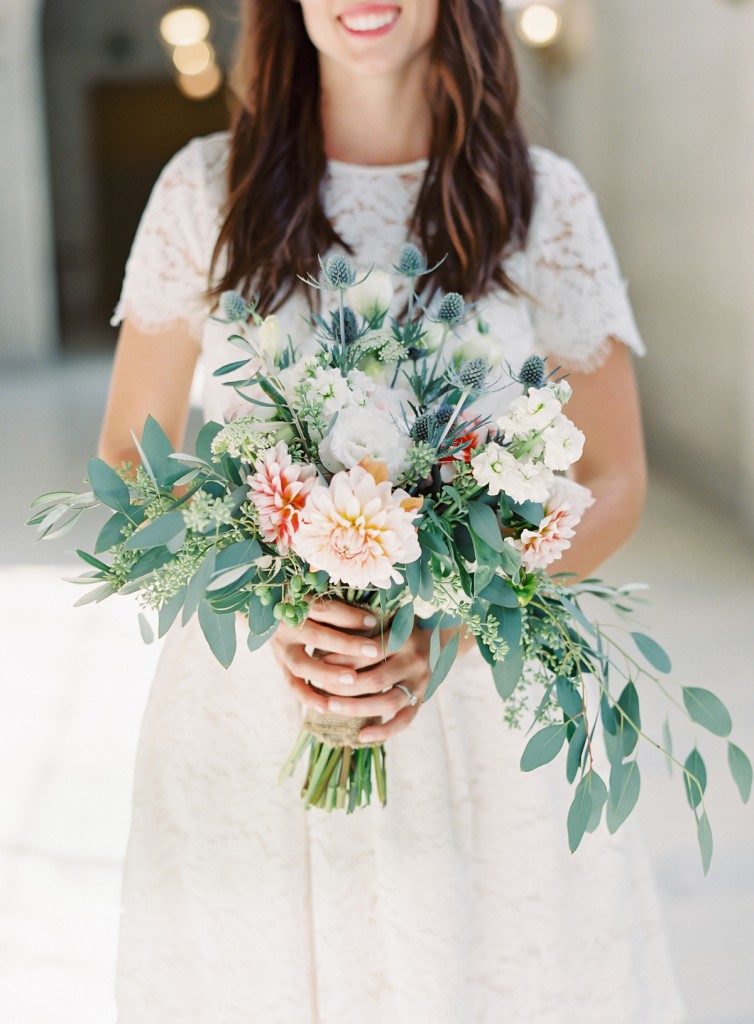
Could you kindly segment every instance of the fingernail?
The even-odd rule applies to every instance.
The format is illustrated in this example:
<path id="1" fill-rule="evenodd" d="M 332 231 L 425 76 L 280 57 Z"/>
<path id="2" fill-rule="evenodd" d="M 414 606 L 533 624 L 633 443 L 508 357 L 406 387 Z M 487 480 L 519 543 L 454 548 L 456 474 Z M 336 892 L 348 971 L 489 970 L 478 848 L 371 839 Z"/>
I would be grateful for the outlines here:
<path id="1" fill-rule="evenodd" d="M 374 644 L 369 643 L 362 645 L 361 650 L 362 654 L 366 656 L 376 656 L 378 653 L 378 647 Z"/>
<path id="2" fill-rule="evenodd" d="M 352 685 L 354 682 L 354 678 L 352 674 L 348 672 L 341 672 L 338 677 L 338 683 L 345 685 Z"/>
<path id="3" fill-rule="evenodd" d="M 359 738 L 360 742 L 370 742 L 374 740 L 374 733 L 363 733 L 365 734 L 360 734 Z"/>
<path id="4" fill-rule="evenodd" d="M 377 620 L 375 616 L 371 614 L 364 614 L 363 625 L 366 627 L 373 627 L 377 624 Z"/>
<path id="5" fill-rule="evenodd" d="M 328 710 L 337 712 L 341 710 L 342 706 L 341 702 L 337 700 L 330 700 L 328 704 Z"/>

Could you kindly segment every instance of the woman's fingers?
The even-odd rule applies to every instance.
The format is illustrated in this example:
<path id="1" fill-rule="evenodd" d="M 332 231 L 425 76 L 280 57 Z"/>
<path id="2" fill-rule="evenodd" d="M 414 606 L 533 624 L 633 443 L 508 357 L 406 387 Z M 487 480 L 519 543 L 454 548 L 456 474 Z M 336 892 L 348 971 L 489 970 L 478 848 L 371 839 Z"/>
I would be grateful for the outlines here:
<path id="1" fill-rule="evenodd" d="M 307 707 L 323 714 L 327 712 L 327 700 L 325 696 L 319 694 L 308 685 L 305 680 L 295 675 L 283 665 L 281 668 L 284 676 L 291 689 L 298 700 Z"/>
<path id="2" fill-rule="evenodd" d="M 390 721 L 382 724 L 365 726 L 359 734 L 359 740 L 363 742 L 383 742 L 406 728 L 415 717 L 421 705 L 420 703 L 414 706 L 409 705 L 398 711 Z"/>
<path id="3" fill-rule="evenodd" d="M 309 618 L 343 629 L 371 629 L 377 625 L 377 618 L 371 613 L 336 600 L 330 599 L 320 599 L 311 603 L 308 614 Z"/>
<path id="4" fill-rule="evenodd" d="M 344 632 L 339 628 L 332 628 L 308 617 L 300 627 L 293 629 L 281 624 L 275 634 L 279 644 L 283 643 L 309 647 L 323 652 L 341 654 L 359 660 L 364 664 L 374 664 L 384 658 L 381 638 L 372 639 Z"/>

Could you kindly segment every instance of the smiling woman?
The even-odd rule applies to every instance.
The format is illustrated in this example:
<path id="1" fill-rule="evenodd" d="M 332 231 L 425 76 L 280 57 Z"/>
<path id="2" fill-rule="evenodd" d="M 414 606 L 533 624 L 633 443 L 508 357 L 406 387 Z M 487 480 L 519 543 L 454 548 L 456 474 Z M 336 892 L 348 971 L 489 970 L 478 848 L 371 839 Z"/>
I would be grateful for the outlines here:
<path id="1" fill-rule="evenodd" d="M 365 612 L 335 601 L 316 603 L 300 629 L 280 623 L 272 643 L 242 651 L 226 672 L 208 652 L 195 618 L 169 635 L 142 726 L 124 886 L 118 969 L 119 1024 L 675 1024 L 682 1019 L 645 852 L 632 832 L 596 833 L 572 861 L 562 832 L 563 792 L 551 775 L 518 770 L 525 737 L 502 727 L 499 700 L 477 650 L 466 651 L 430 701 L 430 639 L 409 615 L 403 646 L 386 654 L 359 633 L 366 628 Z M 645 458 L 629 351 L 644 351 L 595 199 L 574 165 L 539 147 L 528 148 L 516 119 L 517 78 L 496 0 L 406 0 L 394 5 L 339 3 L 337 0 L 250 0 L 235 83 L 240 97 L 232 132 L 195 140 L 166 166 L 138 229 L 115 322 L 125 319 L 103 433 L 102 456 L 138 460 L 130 433 L 151 413 L 179 440 L 184 421 L 188 383 L 201 346 L 205 374 L 204 417 L 218 420 L 228 411 L 228 391 L 213 372 L 228 362 L 226 326 L 211 319 L 220 292 L 235 289 L 259 296 L 258 310 L 276 314 L 280 337 L 292 336 L 299 362 L 312 354 L 317 341 L 302 327 L 310 296 L 318 313 L 331 312 L 314 289 L 303 293 L 298 276 L 331 251 L 340 266 L 345 249 L 357 266 L 390 268 L 407 240 L 418 270 L 438 264 L 422 281 L 425 306 L 437 290 L 462 294 L 484 304 L 484 323 L 461 321 L 461 294 L 446 294 L 439 306 L 455 326 L 434 340 L 431 365 L 442 368 L 466 343 L 484 347 L 477 359 L 499 374 L 537 354 L 572 370 L 571 420 L 587 435 L 577 479 L 598 499 L 567 553 L 567 571 L 585 575 L 631 533 L 641 512 Z M 359 736 L 365 743 L 390 738 L 391 799 L 341 818 L 302 810 L 296 792 L 276 787 L 277 767 L 301 723 L 301 706 L 354 719 L 381 718 Z M 353 544 L 382 530 L 384 544 L 407 543 L 413 538 L 399 511 L 373 503 L 375 482 L 355 474 L 353 494 L 321 506 L 307 535 L 309 565 L 333 564 Z M 268 527 L 279 521 L 281 490 L 308 483 L 274 452 L 256 461 L 257 510 Z M 341 423 L 322 459 L 335 460 L 364 440 L 358 414 Z M 511 399 L 507 390 L 485 395 L 479 414 L 501 417 Z M 414 301 L 402 275 L 390 300 L 394 315 Z M 322 406 L 333 401 L 329 416 L 345 413 L 322 370 Z M 384 578 L 385 563 L 372 548 L 371 582 Z M 343 542 L 337 551 L 327 542 L 334 528 Z"/>

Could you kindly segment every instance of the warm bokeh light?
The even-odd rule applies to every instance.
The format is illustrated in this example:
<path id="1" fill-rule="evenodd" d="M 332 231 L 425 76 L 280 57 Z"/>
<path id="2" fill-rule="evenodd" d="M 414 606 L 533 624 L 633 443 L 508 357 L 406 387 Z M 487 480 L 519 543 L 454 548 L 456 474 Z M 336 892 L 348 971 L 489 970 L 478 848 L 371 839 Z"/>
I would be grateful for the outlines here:
<path id="1" fill-rule="evenodd" d="M 553 7 L 546 4 L 531 4 L 520 12 L 517 21 L 517 29 L 520 36 L 527 45 L 538 47 L 548 46 L 556 40 L 561 30 L 562 24 L 561 16 Z"/>
<path id="2" fill-rule="evenodd" d="M 196 76 L 207 70 L 214 61 L 214 53 L 212 47 L 204 41 L 192 45 L 175 47 L 173 54 L 173 61 L 176 68 L 180 73 L 189 76 Z"/>
<path id="3" fill-rule="evenodd" d="M 223 74 L 217 64 L 211 63 L 207 68 L 198 74 L 191 75 L 179 73 L 177 81 L 179 89 L 187 98 L 198 101 L 210 98 L 221 88 L 223 81 Z"/>
<path id="4" fill-rule="evenodd" d="M 160 23 L 160 33 L 164 41 L 169 45 L 177 47 L 187 47 L 198 44 L 205 40 L 210 30 L 210 21 L 208 15 L 200 8 L 188 6 L 173 9 L 164 15 Z"/>

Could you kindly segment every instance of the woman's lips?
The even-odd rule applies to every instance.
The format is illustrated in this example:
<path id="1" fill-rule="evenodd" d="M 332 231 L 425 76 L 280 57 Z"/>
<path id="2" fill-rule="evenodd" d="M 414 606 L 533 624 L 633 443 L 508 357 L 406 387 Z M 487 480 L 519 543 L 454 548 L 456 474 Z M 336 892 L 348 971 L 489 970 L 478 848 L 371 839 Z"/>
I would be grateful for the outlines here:
<path id="1" fill-rule="evenodd" d="M 337 17 L 348 34 L 364 37 L 372 37 L 385 34 L 392 28 L 397 21 L 400 14 L 400 8 L 392 5 L 372 4 L 368 4 L 347 9 Z"/>

